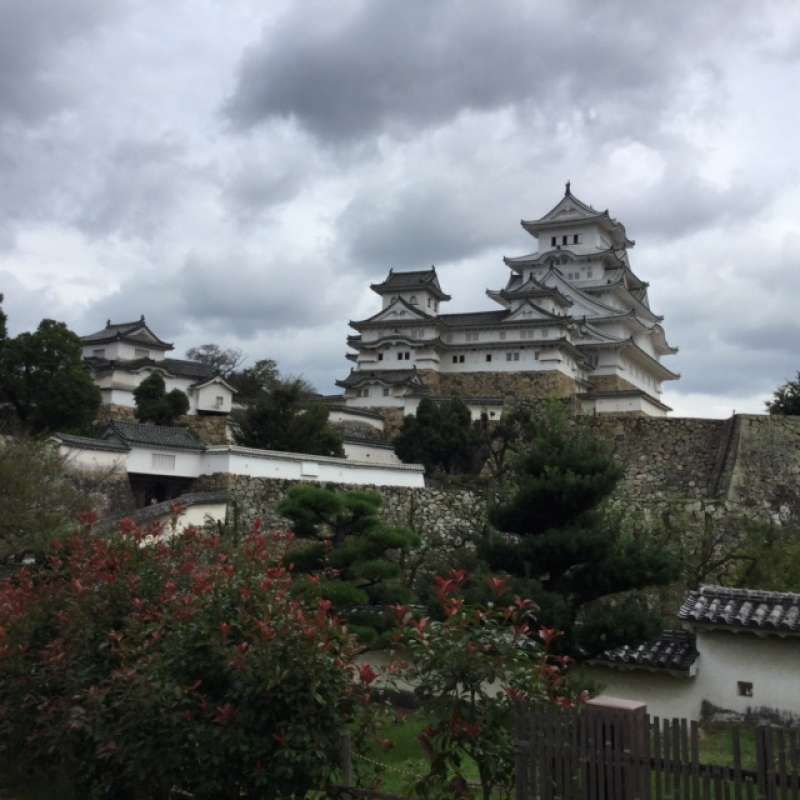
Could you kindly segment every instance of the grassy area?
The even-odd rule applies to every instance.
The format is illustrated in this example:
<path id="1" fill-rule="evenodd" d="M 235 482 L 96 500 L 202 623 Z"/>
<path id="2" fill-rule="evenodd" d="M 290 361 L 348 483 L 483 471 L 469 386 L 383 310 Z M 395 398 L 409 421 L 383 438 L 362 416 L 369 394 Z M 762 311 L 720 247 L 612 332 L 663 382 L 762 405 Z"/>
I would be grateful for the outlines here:
<path id="1" fill-rule="evenodd" d="M 723 766 L 733 766 L 733 734 L 731 729 L 718 729 L 714 730 L 701 732 L 699 746 L 701 763 Z M 756 769 L 755 733 L 751 728 L 739 727 L 739 735 L 741 758 L 741 766 L 746 769 Z"/>
<path id="2" fill-rule="evenodd" d="M 424 716 L 418 712 L 398 719 L 384 726 L 379 733 L 377 739 L 385 739 L 392 743 L 391 749 L 375 744 L 365 756 L 373 762 L 377 762 L 382 766 L 383 776 L 382 792 L 402 794 L 412 785 L 427 773 L 429 763 L 422 750 L 418 738 L 419 734 L 428 723 Z M 472 761 L 465 765 L 464 773 L 467 780 L 477 782 L 478 778 L 477 768 Z"/>

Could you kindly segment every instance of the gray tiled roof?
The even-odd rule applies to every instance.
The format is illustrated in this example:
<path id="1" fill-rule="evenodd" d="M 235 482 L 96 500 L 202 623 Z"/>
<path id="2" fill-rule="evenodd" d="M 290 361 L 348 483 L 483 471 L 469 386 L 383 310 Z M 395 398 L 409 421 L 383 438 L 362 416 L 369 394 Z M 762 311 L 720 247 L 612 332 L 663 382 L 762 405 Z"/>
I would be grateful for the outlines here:
<path id="1" fill-rule="evenodd" d="M 139 320 L 132 322 L 114 323 L 108 320 L 104 329 L 81 337 L 81 341 L 87 344 L 108 342 L 120 339 L 132 340 L 159 349 L 173 349 L 171 344 L 163 341 L 146 325 L 144 315 Z"/>
<path id="2" fill-rule="evenodd" d="M 502 310 L 498 311 L 493 311 L 464 313 L 442 314 L 437 317 L 443 324 L 451 326 L 478 324 L 483 324 L 503 321 L 509 314 L 509 310 Z"/>
<path id="3" fill-rule="evenodd" d="M 435 268 L 421 270 L 397 272 L 391 271 L 385 280 L 381 283 L 371 284 L 371 288 L 378 293 L 397 291 L 426 290 L 433 293 L 441 300 L 451 300 L 450 296 L 445 293 L 439 284 Z"/>
<path id="4" fill-rule="evenodd" d="M 213 368 L 200 362 L 178 359 L 166 358 L 158 361 L 148 358 L 144 358 L 129 360 L 118 360 L 114 361 L 95 357 L 85 359 L 96 373 L 115 369 L 135 371 L 147 367 L 157 367 L 177 377 L 184 377 L 196 380 L 203 380 L 211 378 L 216 374 Z"/>
<path id="5" fill-rule="evenodd" d="M 687 631 L 669 630 L 663 632 L 658 638 L 637 646 L 626 645 L 607 651 L 587 662 L 591 665 L 634 669 L 662 670 L 689 674 L 699 654 L 696 648 L 694 636 Z"/>
<path id="6" fill-rule="evenodd" d="M 689 593 L 677 615 L 679 619 L 694 626 L 713 626 L 724 627 L 737 631 L 748 631 L 761 634 L 800 635 L 800 594 L 744 589 L 737 589 L 714 585 L 702 585 L 699 589 Z"/>
<path id="7" fill-rule="evenodd" d="M 126 452 L 130 449 L 119 440 L 113 439 L 102 439 L 75 435 L 62 433 L 57 433 L 53 436 L 64 445 L 84 449 L 115 452 Z"/>
<path id="8" fill-rule="evenodd" d="M 337 381 L 337 385 L 345 387 L 355 386 L 368 381 L 372 381 L 376 380 L 387 385 L 400 385 L 407 384 L 416 386 L 419 388 L 424 386 L 423 382 L 415 369 L 408 369 L 404 370 L 353 370 L 345 379 Z"/>
<path id="9" fill-rule="evenodd" d="M 103 438 L 117 438 L 130 445 L 141 445 L 165 448 L 175 448 L 199 450 L 205 450 L 205 444 L 196 437 L 189 429 L 177 426 L 164 426 L 145 423 L 138 423 L 123 421 L 112 421 L 106 431 Z"/>

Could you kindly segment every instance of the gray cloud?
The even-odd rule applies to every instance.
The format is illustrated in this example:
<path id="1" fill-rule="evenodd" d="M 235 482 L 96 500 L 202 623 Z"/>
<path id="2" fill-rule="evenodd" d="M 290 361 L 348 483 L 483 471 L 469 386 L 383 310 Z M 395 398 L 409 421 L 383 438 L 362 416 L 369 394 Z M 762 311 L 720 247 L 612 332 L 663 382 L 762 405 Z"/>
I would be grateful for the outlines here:
<path id="1" fill-rule="evenodd" d="M 0 120 L 11 119 L 36 122 L 61 109 L 80 94 L 80 87 L 72 84 L 70 76 L 54 68 L 54 58 L 66 45 L 77 39 L 86 37 L 100 25 L 122 10 L 125 3 L 119 0 L 98 3 L 94 0 L 27 0 L 18 3 L 11 0 L 0 4 Z"/>
<path id="2" fill-rule="evenodd" d="M 266 29 L 261 41 L 247 50 L 241 64 L 235 89 L 225 109 L 236 125 L 247 128 L 273 117 L 295 118 L 322 138 L 336 141 L 356 139 L 397 127 L 409 135 L 418 128 L 443 123 L 464 110 L 491 110 L 529 101 L 548 112 L 562 115 L 576 107 L 628 106 L 627 121 L 637 112 L 641 121 L 654 126 L 660 106 L 668 102 L 676 86 L 709 48 L 709 37 L 737 31 L 732 8 L 683 3 L 636 6 L 626 2 L 595 3 L 578 0 L 560 3 L 523 3 L 501 0 L 474 13 L 476 7 L 459 0 L 434 3 L 412 0 L 402 3 L 355 2 L 349 14 L 320 20 L 307 4 L 293 7 L 276 28 Z M 614 126 L 614 116 L 605 123 Z"/>

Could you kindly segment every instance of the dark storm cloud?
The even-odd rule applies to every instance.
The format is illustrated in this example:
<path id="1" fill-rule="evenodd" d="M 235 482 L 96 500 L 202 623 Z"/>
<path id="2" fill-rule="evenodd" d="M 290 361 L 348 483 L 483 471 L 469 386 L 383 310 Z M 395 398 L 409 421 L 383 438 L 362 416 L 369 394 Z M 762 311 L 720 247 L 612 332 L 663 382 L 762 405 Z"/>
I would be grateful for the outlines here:
<path id="1" fill-rule="evenodd" d="M 339 9 L 334 19 L 317 14 L 308 4 L 294 5 L 277 27 L 267 29 L 260 42 L 249 48 L 241 61 L 236 88 L 225 109 L 234 123 L 245 129 L 273 117 L 295 118 L 323 139 L 338 141 L 356 139 L 399 126 L 408 132 L 447 121 L 463 110 L 491 110 L 530 101 L 550 109 L 560 103 L 560 113 L 597 103 L 620 102 L 629 106 L 627 116 L 649 121 L 674 91 L 674 86 L 707 50 L 709 31 L 716 37 L 732 32 L 737 18 L 734 7 L 684 3 L 634 5 L 627 2 L 591 2 L 531 3 L 499 0 L 489 6 L 458 0 L 382 3 L 365 1 L 351 4 L 349 14 Z"/>
<path id="2" fill-rule="evenodd" d="M 72 84 L 69 76 L 58 70 L 54 60 L 60 50 L 67 44 L 92 32 L 99 25 L 123 8 L 124 3 L 119 0 L 27 0 L 20 2 L 7 1 L 0 3 L 0 122 L 9 119 L 37 122 L 68 104 L 70 100 L 80 94 L 80 87 Z"/>

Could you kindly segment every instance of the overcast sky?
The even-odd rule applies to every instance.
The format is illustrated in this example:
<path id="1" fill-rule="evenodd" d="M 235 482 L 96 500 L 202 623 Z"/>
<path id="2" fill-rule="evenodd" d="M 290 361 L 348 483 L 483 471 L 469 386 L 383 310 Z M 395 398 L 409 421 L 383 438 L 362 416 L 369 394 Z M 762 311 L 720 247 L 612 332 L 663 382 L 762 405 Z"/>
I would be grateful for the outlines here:
<path id="1" fill-rule="evenodd" d="M 436 264 L 452 312 L 491 308 L 483 290 L 502 287 L 509 273 L 501 258 L 536 249 L 518 219 L 540 216 L 558 201 L 569 178 L 576 196 L 622 220 L 637 244 L 631 253 L 632 267 L 651 284 L 651 303 L 680 353 L 666 362 L 684 376 L 664 396 L 681 415 L 726 416 L 732 411 L 762 411 L 764 399 L 800 367 L 800 2 L 717 2 L 396 0 L 266 2 L 255 0 L 0 0 L 0 286 L 12 333 L 33 328 L 43 316 L 64 320 L 81 335 L 99 329 L 107 319 L 136 319 L 143 313 L 159 335 L 176 343 L 176 354 L 205 341 L 240 347 L 251 359 L 274 357 L 285 374 L 303 374 L 325 393 L 351 366 L 344 358 L 347 321 L 375 313 L 379 300 L 367 287 L 388 271 Z"/>

